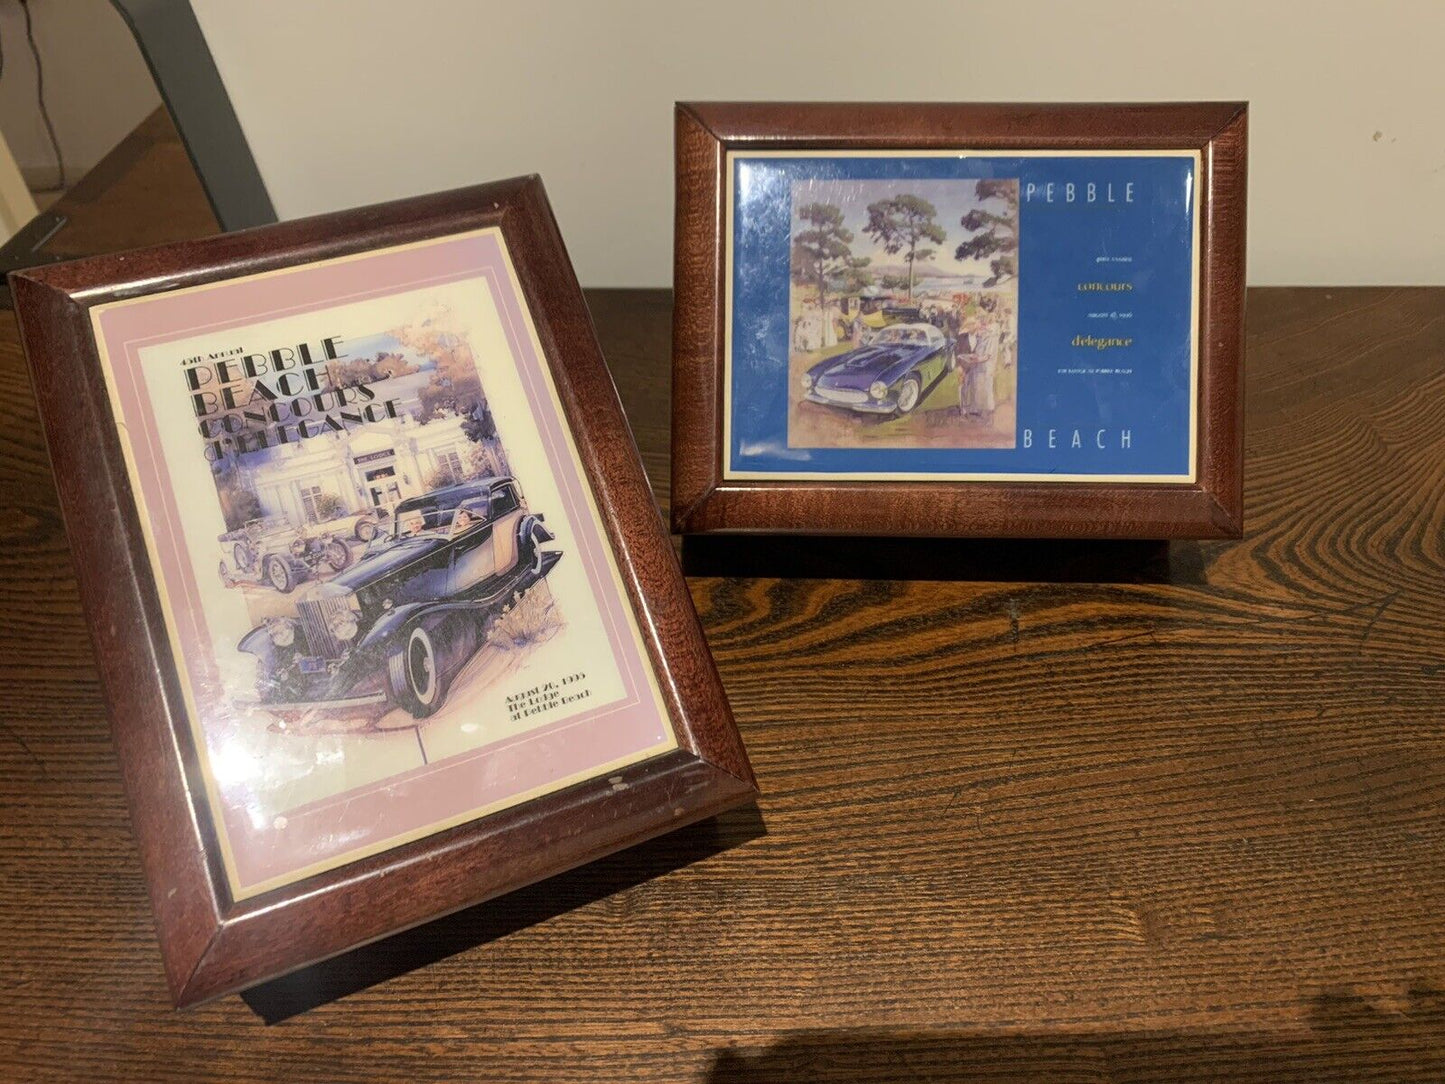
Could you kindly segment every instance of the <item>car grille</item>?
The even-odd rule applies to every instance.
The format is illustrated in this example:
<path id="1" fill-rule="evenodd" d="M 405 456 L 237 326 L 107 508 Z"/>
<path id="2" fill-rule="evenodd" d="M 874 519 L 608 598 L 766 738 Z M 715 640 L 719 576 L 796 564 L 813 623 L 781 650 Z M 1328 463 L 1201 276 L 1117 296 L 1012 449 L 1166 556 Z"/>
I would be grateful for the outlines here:
<path id="1" fill-rule="evenodd" d="M 840 403 L 859 404 L 867 402 L 869 398 L 866 392 L 860 390 L 831 388 L 819 386 L 814 389 L 816 394 L 821 398 Z"/>
<path id="2" fill-rule="evenodd" d="M 332 633 L 328 619 L 337 613 L 351 609 L 350 596 L 341 597 L 304 600 L 298 603 L 297 610 L 311 653 L 333 659 L 340 657 L 345 651 L 347 645 Z"/>

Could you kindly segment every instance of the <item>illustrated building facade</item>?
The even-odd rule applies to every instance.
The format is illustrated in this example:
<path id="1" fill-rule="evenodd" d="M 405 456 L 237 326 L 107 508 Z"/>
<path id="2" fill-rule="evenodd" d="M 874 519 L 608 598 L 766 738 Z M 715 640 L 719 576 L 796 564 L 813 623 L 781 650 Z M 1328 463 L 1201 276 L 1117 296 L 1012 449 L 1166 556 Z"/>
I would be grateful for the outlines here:
<path id="1" fill-rule="evenodd" d="M 484 462 L 497 457 L 494 449 L 471 442 L 462 430 L 462 417 L 454 415 L 421 424 L 405 413 L 400 418 L 370 424 L 361 429 L 315 437 L 272 449 L 263 456 L 245 455 L 240 466 L 243 484 L 257 496 L 264 516 L 282 515 L 296 525 L 320 521 L 326 493 L 337 499 L 347 514 L 377 507 L 390 508 L 403 499 L 425 492 L 433 478 L 449 473 L 455 480 L 477 473 L 477 454 L 483 458 L 483 473 L 500 473 L 500 464 Z"/>

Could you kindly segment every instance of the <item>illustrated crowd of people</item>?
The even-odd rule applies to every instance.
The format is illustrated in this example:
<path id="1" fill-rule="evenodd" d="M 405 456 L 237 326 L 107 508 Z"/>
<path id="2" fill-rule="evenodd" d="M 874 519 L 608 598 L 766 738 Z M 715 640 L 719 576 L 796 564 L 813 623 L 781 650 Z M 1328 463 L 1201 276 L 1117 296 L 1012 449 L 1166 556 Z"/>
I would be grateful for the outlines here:
<path id="1" fill-rule="evenodd" d="M 1004 338 L 1010 333 L 994 298 L 985 296 L 973 311 L 959 320 L 959 330 L 954 336 L 960 375 L 959 410 L 964 417 L 979 417 L 990 422 L 998 405 L 1002 368 L 1009 363 L 1004 348 Z"/>

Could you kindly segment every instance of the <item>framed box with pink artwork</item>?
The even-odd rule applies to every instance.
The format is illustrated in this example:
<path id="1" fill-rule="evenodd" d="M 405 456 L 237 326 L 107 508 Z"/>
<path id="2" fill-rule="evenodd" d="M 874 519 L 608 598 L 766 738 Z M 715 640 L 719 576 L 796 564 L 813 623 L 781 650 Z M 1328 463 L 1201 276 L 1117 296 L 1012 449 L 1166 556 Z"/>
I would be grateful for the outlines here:
<path id="1" fill-rule="evenodd" d="M 158 924 L 167 976 L 177 1005 L 236 990 L 522 885 L 748 799 L 755 791 L 750 769 L 543 192 L 535 177 L 18 274 L 11 279 Z"/>

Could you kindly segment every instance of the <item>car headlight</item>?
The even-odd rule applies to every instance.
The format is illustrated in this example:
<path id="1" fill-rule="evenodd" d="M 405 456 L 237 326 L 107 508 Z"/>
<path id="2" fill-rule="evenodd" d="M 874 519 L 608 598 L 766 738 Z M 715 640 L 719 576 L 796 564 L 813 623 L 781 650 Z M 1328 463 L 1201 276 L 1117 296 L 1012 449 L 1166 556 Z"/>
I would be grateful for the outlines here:
<path id="1" fill-rule="evenodd" d="M 306 543 L 303 539 L 297 538 L 290 543 L 290 552 L 295 556 L 300 557 L 304 555 L 306 551 Z"/>
<path id="2" fill-rule="evenodd" d="M 273 643 L 279 647 L 288 647 L 294 643 L 296 630 L 295 623 L 288 619 L 281 618 L 270 620 L 267 624 L 267 630 Z"/>
<path id="3" fill-rule="evenodd" d="M 346 641 L 352 640 L 357 636 L 359 629 L 358 618 L 356 612 L 348 609 L 335 612 L 328 618 L 328 624 L 331 631 L 339 640 Z"/>
<path id="4" fill-rule="evenodd" d="M 869 388 L 869 393 L 871 397 L 877 400 L 881 400 L 886 399 L 888 392 L 888 387 L 883 381 L 874 381 Z"/>
<path id="5" fill-rule="evenodd" d="M 810 373 L 804 373 L 801 377 L 801 385 L 804 391 L 810 391 L 814 382 Z"/>

